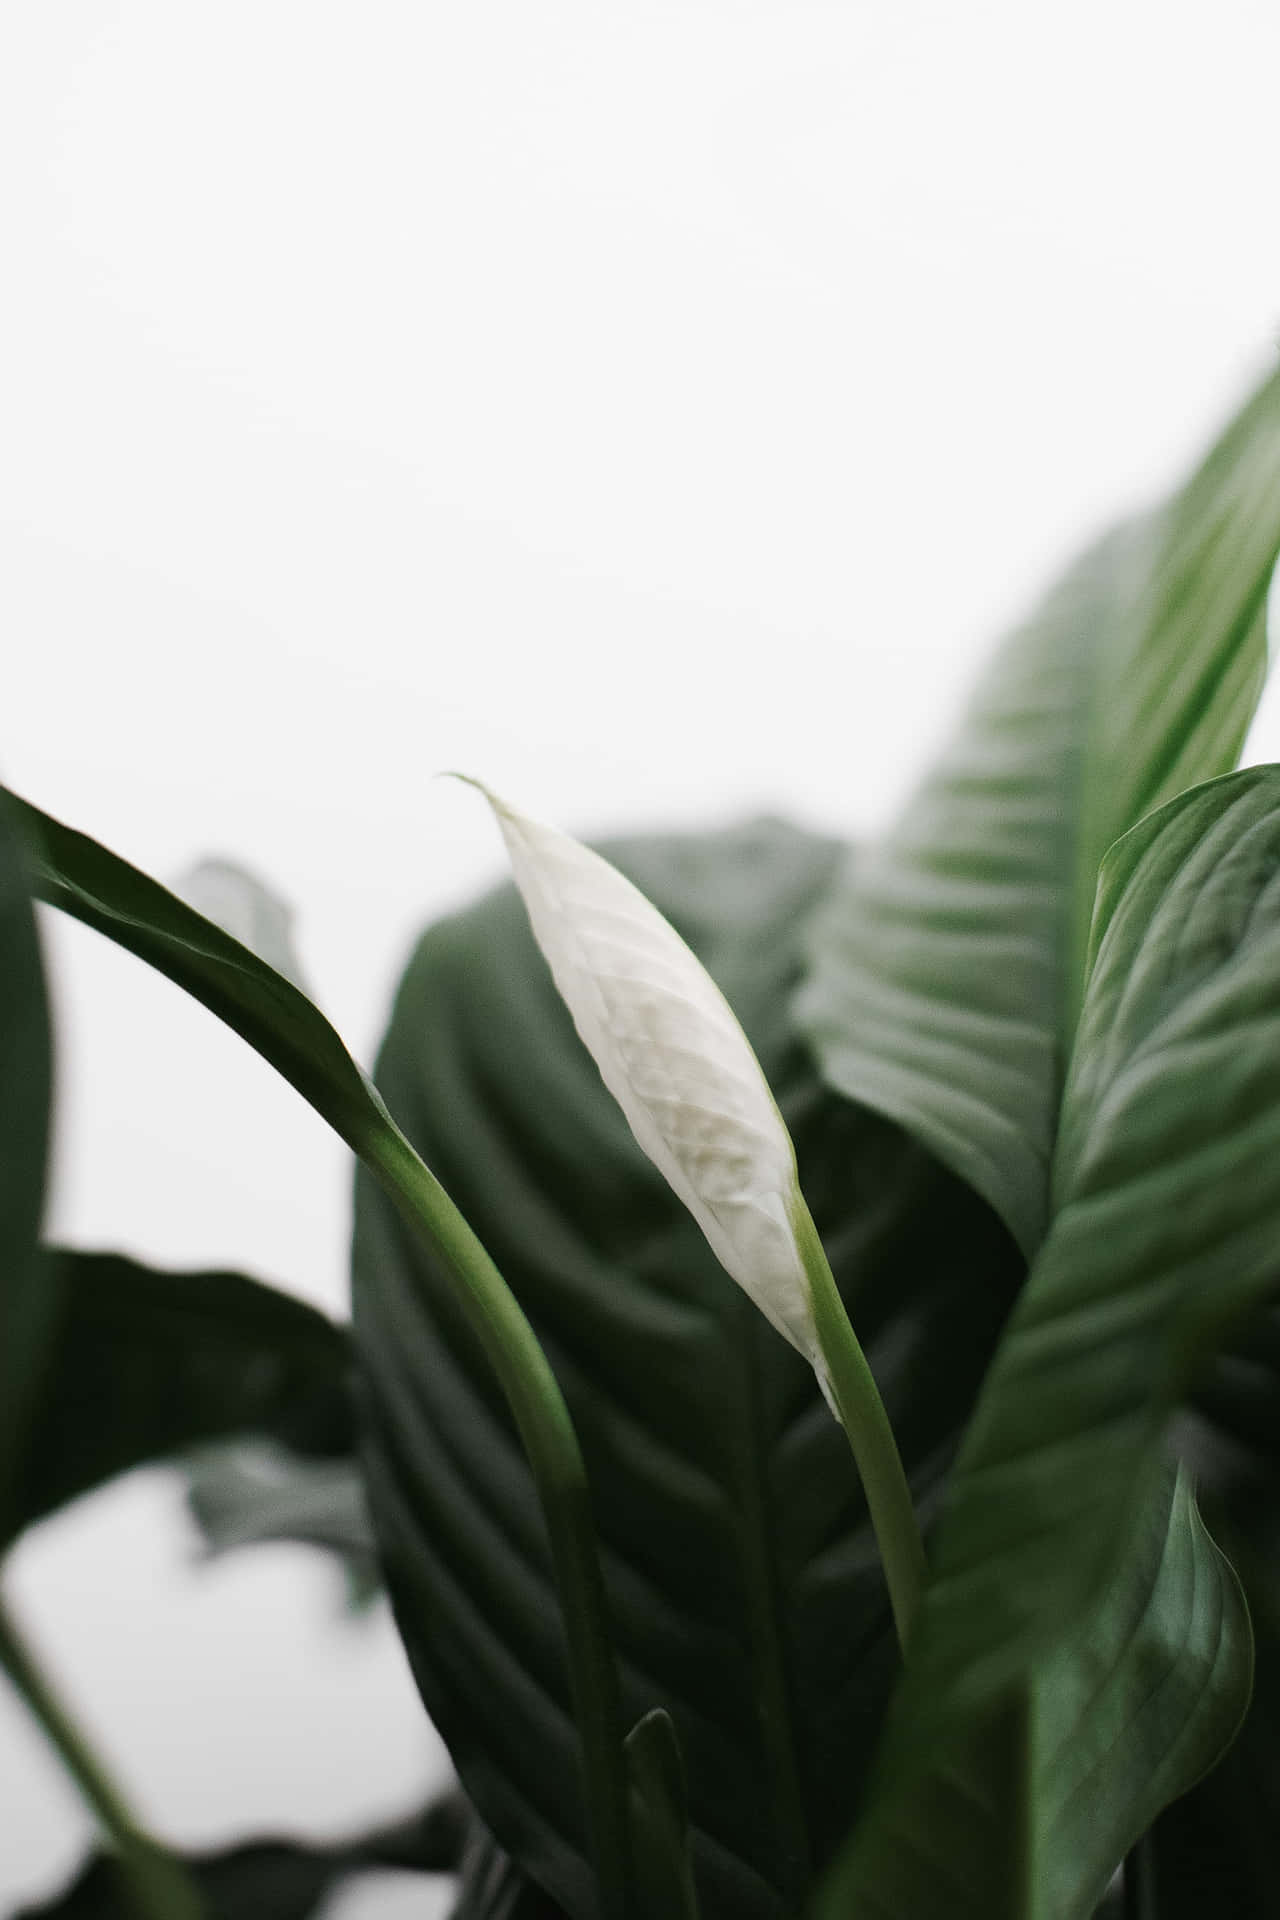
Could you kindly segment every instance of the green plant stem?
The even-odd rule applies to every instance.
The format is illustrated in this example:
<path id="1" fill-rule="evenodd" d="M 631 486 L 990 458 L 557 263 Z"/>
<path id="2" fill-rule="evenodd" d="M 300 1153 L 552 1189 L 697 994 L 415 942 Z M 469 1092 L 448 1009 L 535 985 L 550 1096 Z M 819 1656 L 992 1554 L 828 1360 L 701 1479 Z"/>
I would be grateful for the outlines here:
<path id="1" fill-rule="evenodd" d="M 1156 1920 L 1156 1898 L 1150 1833 L 1148 1832 L 1134 1844 L 1125 1859 L 1122 1878 L 1125 1920 Z"/>
<path id="2" fill-rule="evenodd" d="M 909 1486 L 887 1412 L 864 1353 L 849 1320 L 808 1207 L 798 1193 L 790 1215 L 808 1279 L 816 1327 L 832 1393 L 858 1469 L 885 1572 L 898 1640 L 905 1654 L 921 1595 L 927 1565 Z"/>
<path id="3" fill-rule="evenodd" d="M 20 1633 L 8 1609 L 0 1599 L 0 1661 L 69 1771 L 115 1847 L 139 1920 L 203 1920 L 204 1908 L 199 1894 L 182 1865 L 143 1830 L 102 1760 L 96 1755 Z"/>
<path id="4" fill-rule="evenodd" d="M 526 1317 L 483 1246 L 433 1174 L 389 1118 L 383 1127 L 362 1127 L 350 1142 L 427 1246 L 445 1261 L 459 1283 L 458 1298 L 492 1363 L 515 1420 L 541 1499 L 565 1622 L 571 1691 L 582 1744 L 584 1797 L 600 1890 L 601 1913 L 609 1920 L 620 1920 L 627 1910 L 630 1879 L 628 1805 L 619 1685 L 583 1458 L 560 1387 Z"/>

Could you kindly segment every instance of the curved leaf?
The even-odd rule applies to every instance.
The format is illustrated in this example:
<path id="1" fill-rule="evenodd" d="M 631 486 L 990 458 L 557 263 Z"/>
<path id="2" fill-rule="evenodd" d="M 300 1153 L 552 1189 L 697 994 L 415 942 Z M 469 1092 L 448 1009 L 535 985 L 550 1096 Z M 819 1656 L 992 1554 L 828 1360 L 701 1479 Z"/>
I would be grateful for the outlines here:
<path id="1" fill-rule="evenodd" d="M 32 1403 L 47 1366 L 56 1296 L 36 1248 L 43 1198 L 50 1101 L 50 1046 L 45 988 L 31 905 L 31 885 L 13 812 L 0 790 L 0 1533 L 12 1507 L 15 1473 L 24 1447 Z"/>
<path id="2" fill-rule="evenodd" d="M 886 1776 L 910 1773 L 909 1752 L 941 1747 L 1059 1642 L 1072 1613 L 1113 1574 L 1140 1517 L 1144 1490 L 1180 1402 L 1194 1388 L 1235 1320 L 1274 1288 L 1280 1240 L 1280 768 L 1257 768 L 1190 791 L 1133 830 L 1106 858 L 1098 892 L 1099 939 L 1068 1083 L 1055 1170 L 1055 1221 L 992 1364 L 951 1483 L 919 1628 L 883 1758 Z M 923 1790 L 918 1783 L 889 1793 L 881 1820 L 894 1820 Z"/>
<path id="3" fill-rule="evenodd" d="M 695 1224 L 644 1156 L 578 1040 L 531 937 L 518 896 L 509 888 L 428 931 L 403 982 L 377 1074 L 388 1103 L 500 1259 L 558 1371 L 588 1462 L 631 1723 L 658 1705 L 671 1711 L 687 1765 L 695 1872 L 704 1920 L 793 1915 L 848 1824 L 896 1660 L 884 1582 L 850 1457 L 806 1366 L 722 1271 Z M 440 1277 L 363 1174 L 356 1195 L 355 1326 L 371 1388 L 367 1480 L 394 1605 L 420 1686 L 473 1800 L 504 1848 L 576 1917 L 589 1912 L 546 1562 L 533 1520 L 532 1490 L 507 1418 Z M 795 1141 L 804 1189 L 882 1389 L 919 1496 L 932 1497 L 1022 1270 L 1014 1248 L 986 1208 L 898 1130 L 825 1094 L 785 1018 L 804 919 L 830 877 L 833 845 L 766 822 L 720 834 L 623 844 L 609 854 L 698 952 L 744 1025 Z"/>
<path id="4" fill-rule="evenodd" d="M 322 1453 L 349 1451 L 354 1441 L 350 1396 L 351 1350 L 344 1331 L 306 1303 L 233 1272 L 160 1272 L 120 1255 L 55 1249 L 45 1256 L 58 1313 L 49 1348 L 43 1383 L 33 1409 L 7 1538 L 68 1500 L 135 1466 L 176 1454 L 198 1442 L 233 1433 L 269 1433 L 296 1448 Z"/>
<path id="5" fill-rule="evenodd" d="M 330 1023 L 296 985 L 260 956 L 160 884 L 89 837 L 60 823 L 12 794 L 8 799 L 28 842 L 35 889 L 40 898 L 78 918 L 161 971 L 230 1026 L 317 1108 L 345 1137 L 368 1123 L 371 1101 L 376 1111 L 381 1104 Z"/>
<path id="6" fill-rule="evenodd" d="M 1070 571 L 1038 613 L 997 655 L 954 747 L 884 843 L 851 861 L 814 930 L 810 977 L 799 999 L 799 1016 L 831 1085 L 907 1126 L 996 1207 L 1030 1258 L 1047 1223 L 1049 1167 L 1064 1063 L 1075 1021 L 1098 865 L 1110 843 L 1148 812 L 1193 783 L 1230 770 L 1238 755 L 1265 673 L 1265 596 L 1280 545 L 1280 378 L 1277 373 L 1248 403 L 1186 486 L 1157 513 L 1112 533 Z"/>
<path id="7" fill-rule="evenodd" d="M 948 1727 L 943 1742 L 920 1726 L 911 1727 L 912 1751 L 906 1753 L 900 1720 L 879 1785 L 818 1908 L 819 1919 L 901 1920 L 1088 1920 L 1125 1854 L 1160 1810 L 1204 1773 L 1235 1734 L 1248 1702 L 1252 1664 L 1248 1614 L 1234 1574 L 1202 1525 L 1185 1476 L 1163 1471 L 1146 1500 L 1116 1577 L 1058 1647 L 1010 1686 L 990 1710 Z"/>
<path id="8" fill-rule="evenodd" d="M 328 1459 L 306 1459 L 275 1443 L 241 1441 L 213 1448 L 183 1462 L 188 1510 L 211 1557 L 269 1542 L 294 1542 L 316 1547 L 335 1556 L 344 1565 L 352 1608 L 366 1604 L 381 1591 L 381 1578 L 362 1477 L 355 1459 L 344 1455 Z"/>

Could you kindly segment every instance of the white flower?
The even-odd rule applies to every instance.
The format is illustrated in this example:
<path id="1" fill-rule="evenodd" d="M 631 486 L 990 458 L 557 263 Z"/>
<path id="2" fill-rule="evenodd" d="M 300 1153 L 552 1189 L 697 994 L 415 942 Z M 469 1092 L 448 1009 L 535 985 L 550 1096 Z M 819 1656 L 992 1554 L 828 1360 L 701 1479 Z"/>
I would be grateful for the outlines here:
<path id="1" fill-rule="evenodd" d="M 808 1279 L 792 1222 L 802 1208 L 793 1145 L 747 1038 L 719 989 L 683 940 L 637 888 L 600 856 L 561 832 L 532 820 L 472 780 L 486 794 L 500 825 L 536 939 L 577 1029 L 639 1144 L 692 1214 L 721 1264 L 777 1329 L 811 1362 L 829 1399 L 827 1369 L 819 1346 Z"/>

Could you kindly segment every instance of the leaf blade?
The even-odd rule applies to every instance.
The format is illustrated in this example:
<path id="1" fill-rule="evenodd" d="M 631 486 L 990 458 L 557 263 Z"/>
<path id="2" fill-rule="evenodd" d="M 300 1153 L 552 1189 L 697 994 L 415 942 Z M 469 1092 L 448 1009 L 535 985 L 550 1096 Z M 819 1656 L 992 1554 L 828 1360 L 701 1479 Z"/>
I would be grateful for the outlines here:
<path id="1" fill-rule="evenodd" d="M 882 845 L 848 868 L 815 930 L 810 971 L 797 1011 L 832 1085 L 908 1126 L 993 1204 L 1030 1258 L 1048 1220 L 1048 1173 L 1063 1070 L 1077 1014 L 1097 871 L 1106 848 L 1141 817 L 1182 789 L 1234 766 L 1265 672 L 1265 595 L 1280 543 L 1280 378 L 1277 373 L 1251 398 L 1186 485 L 1163 508 L 1112 533 L 1072 568 L 1035 617 L 1004 644 L 952 749 Z"/>

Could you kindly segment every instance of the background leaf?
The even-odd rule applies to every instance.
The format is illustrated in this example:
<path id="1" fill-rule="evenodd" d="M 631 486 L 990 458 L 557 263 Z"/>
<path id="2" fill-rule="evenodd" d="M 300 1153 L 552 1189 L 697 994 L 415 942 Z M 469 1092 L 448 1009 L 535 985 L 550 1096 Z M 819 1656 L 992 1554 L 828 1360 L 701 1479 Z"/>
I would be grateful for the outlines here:
<path id="1" fill-rule="evenodd" d="M 183 1863 L 201 1891 L 207 1920 L 310 1920 L 334 1889 L 356 1872 L 387 1868 L 435 1873 L 453 1870 L 459 1862 L 466 1819 L 465 1808 L 456 1796 L 447 1796 L 411 1819 L 333 1844 L 287 1840 L 256 1840 L 225 1849 L 186 1856 Z M 135 1920 L 135 1912 L 111 1857 L 100 1853 L 89 1861 L 67 1889 L 45 1904 L 23 1910 L 14 1920 Z"/>
<path id="2" fill-rule="evenodd" d="M 46 996 L 30 898 L 30 883 L 14 813 L 0 790 L 0 1532 L 12 1506 L 14 1477 L 25 1440 L 31 1405 L 45 1371 L 55 1302 L 48 1274 L 43 1271 L 37 1246 L 43 1196 L 50 1102 L 50 1048 Z"/>
<path id="3" fill-rule="evenodd" d="M 510 887 L 428 931 L 404 979 L 377 1075 L 390 1106 L 500 1261 L 557 1369 L 587 1458 L 631 1723 L 655 1705 L 672 1712 L 687 1765 L 695 1866 L 704 1920 L 794 1914 L 849 1822 L 896 1660 L 884 1581 L 847 1448 L 806 1367 L 724 1274 L 687 1214 L 642 1154 L 573 1031 Z M 367 1178 L 359 1177 L 355 1250 L 355 1323 L 368 1386 L 367 1482 L 393 1600 L 420 1687 L 473 1799 L 502 1846 L 574 1916 L 590 1913 L 558 1626 L 529 1477 L 487 1369 L 435 1269 Z M 919 1497 L 932 1499 L 1022 1266 L 988 1209 L 895 1128 L 825 1093 L 785 1017 L 804 920 L 825 886 L 837 851 L 829 843 L 770 822 L 705 836 L 628 842 L 607 851 L 698 951 L 744 1023 L 796 1140 L 802 1183 L 889 1407 Z"/>
<path id="4" fill-rule="evenodd" d="M 352 1606 L 363 1606 L 381 1590 L 381 1578 L 361 1472 L 353 1456 L 309 1460 L 278 1444 L 242 1440 L 209 1449 L 184 1461 L 188 1509 L 211 1555 L 219 1555 L 260 1543 L 288 1541 L 317 1547 L 335 1556 L 345 1569 Z"/>
<path id="5" fill-rule="evenodd" d="M 1098 894 L 1104 927 L 1080 1025 L 1059 1138 L 1053 1226 L 992 1364 L 949 1489 L 922 1614 L 882 1761 L 882 1810 L 854 1844 L 854 1860 L 867 1859 L 878 1827 L 913 1817 L 926 1790 L 918 1756 L 929 1751 L 942 1766 L 947 1743 L 1060 1645 L 1074 1611 L 1116 1579 L 1144 1518 L 1147 1481 L 1183 1398 L 1203 1375 L 1233 1321 L 1274 1289 L 1280 1221 L 1280 770 L 1264 767 L 1191 791 L 1142 824 L 1107 857 Z M 1224 1658 L 1239 1664 L 1232 1634 L 1223 1633 Z"/>
<path id="6" fill-rule="evenodd" d="M 1098 866 L 1108 845 L 1150 809 L 1235 764 L 1265 674 L 1265 598 L 1280 542 L 1280 373 L 1254 395 L 1186 486 L 1157 512 L 1116 531 L 1084 557 L 997 656 L 951 751 L 882 844 L 852 859 L 815 926 L 810 976 L 799 1001 L 799 1018 L 832 1085 L 907 1126 L 995 1206 L 1030 1258 L 1040 1243 L 1048 1217 L 1048 1176 L 1063 1068 L 1076 1015 Z"/>
<path id="7" fill-rule="evenodd" d="M 53 1250 L 46 1257 L 52 1291 L 58 1305 L 43 1383 L 32 1412 L 8 1537 L 61 1504 L 129 1468 L 174 1455 L 200 1441 L 232 1433 L 271 1433 L 299 1451 L 349 1454 L 355 1442 L 351 1403 L 351 1349 L 345 1333 L 308 1304 L 233 1272 L 162 1272 L 117 1254 Z"/>

